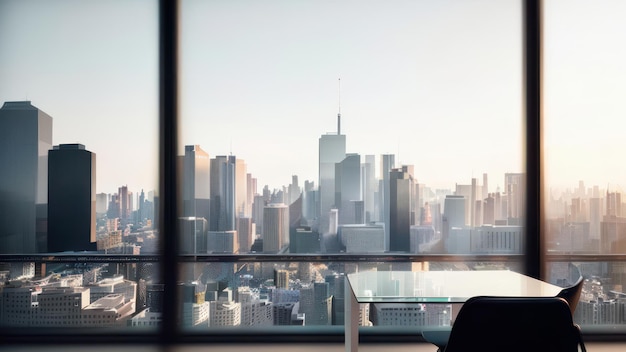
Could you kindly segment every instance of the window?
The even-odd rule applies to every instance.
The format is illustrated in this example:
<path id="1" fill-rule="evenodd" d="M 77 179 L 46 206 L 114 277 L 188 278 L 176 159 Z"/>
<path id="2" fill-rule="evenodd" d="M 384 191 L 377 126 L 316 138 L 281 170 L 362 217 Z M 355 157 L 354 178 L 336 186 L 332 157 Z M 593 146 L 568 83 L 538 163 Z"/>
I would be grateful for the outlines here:
<path id="1" fill-rule="evenodd" d="M 60 1 L 51 9 L 45 3 L 9 2 L 0 11 L 0 47 L 0 73 L 13 84 L 0 86 L 0 100 L 22 101 L 19 90 L 35 85 L 38 91 L 28 94 L 33 104 L 9 103 L 6 110 L 38 107 L 54 116 L 54 140 L 46 134 L 37 140 L 48 165 L 33 163 L 33 171 L 47 166 L 48 182 L 35 178 L 29 240 L 16 242 L 12 231 L 2 233 L 1 281 L 71 268 L 81 275 L 59 274 L 51 282 L 3 287 L 3 302 L 15 302 L 10 328 L 23 327 L 50 310 L 52 297 L 77 300 L 80 313 L 71 319 L 99 328 L 106 338 L 113 320 L 147 340 L 181 341 L 210 335 L 213 340 L 231 339 L 234 334 L 313 336 L 320 331 L 310 327 L 329 326 L 325 333 L 340 338 L 344 275 L 359 268 L 418 268 L 426 270 L 505 268 L 537 275 L 546 263 L 545 278 L 564 285 L 569 282 L 571 263 L 585 273 L 608 273 L 612 282 L 601 276 L 585 285 L 586 290 L 609 290 L 611 302 L 588 301 L 590 310 L 611 305 L 600 321 L 597 315 L 584 316 L 583 327 L 620 329 L 624 322 L 617 312 L 622 306 L 619 214 L 612 222 L 600 221 L 598 247 L 607 246 L 608 251 L 572 253 L 575 248 L 590 249 L 582 239 L 598 221 L 585 223 L 584 209 L 591 213 L 593 190 L 575 200 L 572 192 L 558 203 L 568 211 L 554 214 L 551 199 L 544 214 L 546 243 L 540 241 L 539 191 L 558 179 L 559 137 L 568 102 L 554 82 L 573 74 L 550 69 L 568 49 L 560 45 L 560 18 L 545 29 L 546 140 L 539 140 L 540 125 L 532 125 L 541 105 L 532 95 L 540 92 L 537 37 L 524 43 L 524 24 L 533 24 L 537 14 L 525 12 L 519 1 L 437 2 L 398 1 L 395 5 L 355 2 L 209 2 L 182 0 L 178 18 L 161 11 L 160 103 L 155 99 L 157 2 L 100 2 L 88 4 Z M 106 203 L 120 204 L 97 224 L 107 231 L 94 242 L 102 252 L 39 255 L 36 248 L 57 244 L 39 230 L 55 228 L 50 216 L 58 207 L 36 207 L 41 185 L 46 186 L 48 198 L 63 187 L 49 182 L 69 177 L 56 154 L 88 150 L 97 153 L 98 186 L 111 180 L 104 191 L 116 195 Z M 424 325 L 449 323 L 449 306 L 423 307 L 408 320 L 405 307 L 372 307 L 372 312 L 409 329 L 415 320 Z M 51 55 L 45 61 L 36 61 L 26 38 L 43 37 Z M 161 214 L 130 218 L 131 200 Z M 73 88 L 58 99 L 48 97 L 61 86 L 45 87 L 55 78 Z M 539 184 L 541 142 L 546 146 L 546 184 Z M 45 80 L 32 82 L 18 74 L 37 66 Z M 621 207 L 618 192 L 607 192 L 603 205 Z M 90 124 L 70 122 L 76 111 L 88 111 Z M 116 308 L 115 317 L 103 324 L 103 306 Z M 546 22 L 555 13 L 561 2 L 546 4 Z M 51 119 L 38 116 L 42 130 L 52 132 Z M 145 190 L 160 188 L 156 197 L 138 194 L 147 179 Z M 148 225 L 162 223 L 157 233 L 137 229 Z M 160 106 L 159 143 L 156 139 L 156 106 Z M 68 144 L 57 144 L 57 127 L 68 140 Z M 75 144 L 83 135 L 101 143 Z M 17 208 L 18 202 L 5 200 L 4 209 Z M 61 224 L 80 222 L 74 214 Z M 19 42 L 9 33 L 26 32 Z M 18 155 L 13 151 L 0 155 L 8 160 Z M 132 331 L 130 327 L 147 325 L 152 329 Z M 12 140 L 4 127 L 0 140 Z M 97 79 L 76 73 L 84 68 Z M 88 198 L 98 206 L 98 198 L 89 191 Z M 62 17 L 76 10 L 81 16 Z M 52 29 L 50 22 L 67 24 Z M 179 21 L 180 38 L 173 32 Z M 138 178 L 136 185 L 122 178 Z M 156 167 L 157 144 L 161 163 Z M 29 17 L 30 10 L 44 15 Z M 89 28 L 78 32 L 72 25 Z M 44 33 L 31 28 L 51 28 Z M 34 315 L 14 314 L 34 310 Z"/>
<path id="2" fill-rule="evenodd" d="M 622 63 L 626 55 L 626 47 L 614 38 L 626 29 L 617 17 L 626 13 L 624 4 L 614 1 L 602 1 L 591 6 L 583 2 L 550 1 L 545 3 L 544 57 L 545 117 L 544 121 L 545 179 L 544 201 L 546 212 L 546 249 L 548 253 L 548 271 L 551 276 L 575 264 L 586 278 L 584 294 L 575 317 L 585 328 L 612 329 L 625 323 L 623 314 L 624 300 L 624 263 L 622 193 L 622 164 L 615 161 L 617 153 L 624 145 L 618 126 L 626 110 L 617 95 L 622 89 L 626 71 Z"/>

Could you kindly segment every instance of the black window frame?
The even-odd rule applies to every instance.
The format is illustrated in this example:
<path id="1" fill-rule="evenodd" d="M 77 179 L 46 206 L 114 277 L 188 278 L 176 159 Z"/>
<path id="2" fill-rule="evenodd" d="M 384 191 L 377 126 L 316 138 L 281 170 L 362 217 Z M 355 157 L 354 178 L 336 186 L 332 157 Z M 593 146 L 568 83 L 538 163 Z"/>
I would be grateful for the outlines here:
<path id="1" fill-rule="evenodd" d="M 177 0 L 159 0 L 159 192 L 160 198 L 159 209 L 161 254 L 152 256 L 93 256 L 88 259 L 97 262 L 159 262 L 164 284 L 164 302 L 177 302 L 177 267 L 182 262 L 277 262 L 294 261 L 327 262 L 335 261 L 358 262 L 384 261 L 393 262 L 437 261 L 445 262 L 478 261 L 523 262 L 524 274 L 537 278 L 545 278 L 547 263 L 563 261 L 626 261 L 626 255 L 546 255 L 543 239 L 545 232 L 542 172 L 543 168 L 542 138 L 542 0 L 522 0 L 523 34 L 523 93 L 525 125 L 525 157 L 527 194 L 525 222 L 527 237 L 524 255 L 476 255 L 396 255 L 392 257 L 383 255 L 230 255 L 178 256 L 178 242 L 175 234 L 177 230 L 176 221 L 178 212 L 177 191 L 178 178 L 176 165 L 178 138 L 179 4 Z M 135 344 L 169 346 L 190 343 L 242 343 L 241 336 L 246 335 L 246 342 L 287 343 L 333 342 L 344 343 L 343 327 L 286 329 L 275 327 L 270 330 L 216 330 L 201 334 L 185 333 L 177 324 L 177 304 L 164 304 L 162 322 L 157 329 L 138 333 L 131 329 L 127 332 L 100 330 L 96 332 L 88 330 L 24 329 L 3 328 L 0 332 L 0 340 L 7 344 Z M 417 334 L 404 331 L 377 330 L 362 335 L 362 342 L 419 342 L 424 340 Z M 585 341 L 626 341 L 626 333 L 585 333 Z M 27 261 L 46 262 L 50 257 L 37 256 L 2 255 L 0 261 Z M 57 261 L 76 262 L 87 257 L 67 255 L 53 258 Z"/>

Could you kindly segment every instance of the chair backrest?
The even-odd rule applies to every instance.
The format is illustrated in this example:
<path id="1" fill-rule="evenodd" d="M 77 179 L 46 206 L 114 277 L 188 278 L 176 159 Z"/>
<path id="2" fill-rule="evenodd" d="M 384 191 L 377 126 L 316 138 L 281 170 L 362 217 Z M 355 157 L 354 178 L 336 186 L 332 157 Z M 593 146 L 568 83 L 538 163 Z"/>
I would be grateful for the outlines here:
<path id="1" fill-rule="evenodd" d="M 562 289 L 557 296 L 566 300 L 570 307 L 571 312 L 572 316 L 574 313 L 581 295 L 584 282 L 584 277 L 580 276 L 576 283 L 574 285 Z"/>
<path id="2" fill-rule="evenodd" d="M 472 351 L 491 352 L 541 352 L 545 351 L 578 352 L 579 341 L 584 351 L 578 327 L 573 322 L 569 306 L 564 299 L 556 297 L 475 297 L 467 301 L 460 310 L 454 323 L 452 329 L 445 352 L 468 352 Z"/>

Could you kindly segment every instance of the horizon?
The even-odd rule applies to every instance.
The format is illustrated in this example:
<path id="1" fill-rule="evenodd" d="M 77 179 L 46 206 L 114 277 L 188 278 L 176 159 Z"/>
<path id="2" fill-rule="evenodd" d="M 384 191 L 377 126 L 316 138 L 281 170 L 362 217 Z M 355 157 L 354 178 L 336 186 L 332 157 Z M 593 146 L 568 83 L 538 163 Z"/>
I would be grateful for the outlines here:
<path id="1" fill-rule="evenodd" d="M 317 139 L 334 128 L 341 98 L 342 134 L 347 135 L 347 152 L 365 155 L 396 154 L 396 165 L 414 165 L 417 181 L 435 189 L 451 189 L 488 173 L 494 191 L 506 172 L 524 172 L 521 9 L 517 1 L 484 0 L 471 3 L 452 1 L 433 3 L 398 1 L 391 6 L 376 2 L 227 2 L 181 1 L 179 152 L 182 156 L 185 145 L 200 145 L 210 156 L 231 154 L 243 159 L 260 186 L 275 188 L 290 184 L 292 175 L 318 183 Z M 28 101 L 54 118 L 53 144 L 80 143 L 97 155 L 97 192 L 109 193 L 126 184 L 134 191 L 156 189 L 158 169 L 158 20 L 156 3 L 138 1 L 85 3 L 75 0 L 50 3 L 39 0 L 0 3 L 0 56 L 0 101 Z M 610 154 L 601 151 L 619 149 L 620 128 L 602 128 L 609 123 L 615 126 L 626 113 L 615 95 L 623 80 L 626 49 L 611 42 L 611 36 L 583 35 L 579 41 L 553 39 L 577 37 L 579 12 L 589 10 L 584 4 L 554 1 L 546 4 L 545 105 L 544 139 L 546 188 L 575 188 L 581 179 L 588 185 L 622 185 L 626 167 L 610 161 Z M 618 34 L 616 20 L 626 7 L 618 2 L 610 13 L 598 5 L 587 15 L 609 19 L 598 29 Z M 579 62 L 597 63 L 606 68 L 591 75 L 578 71 Z M 603 139 L 592 144 L 579 142 L 598 136 Z M 611 55 L 594 55 L 609 48 Z"/>

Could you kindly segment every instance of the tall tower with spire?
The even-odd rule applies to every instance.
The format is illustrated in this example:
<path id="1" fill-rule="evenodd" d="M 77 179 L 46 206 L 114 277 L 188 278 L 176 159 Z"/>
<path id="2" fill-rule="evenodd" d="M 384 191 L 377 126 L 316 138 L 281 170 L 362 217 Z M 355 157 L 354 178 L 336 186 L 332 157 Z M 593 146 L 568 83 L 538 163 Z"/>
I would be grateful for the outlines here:
<path id="1" fill-rule="evenodd" d="M 346 136 L 341 134 L 341 113 L 339 107 L 337 126 L 337 133 L 328 133 L 319 137 L 319 217 L 319 228 L 318 230 L 320 234 L 325 234 L 329 233 L 329 216 L 331 209 L 340 206 L 335 204 L 335 164 L 344 160 L 346 156 Z"/>
<path id="2" fill-rule="evenodd" d="M 338 108 L 338 112 L 337 131 L 337 135 L 341 135 L 341 80 L 339 77 L 338 82 L 338 95 L 339 99 Z"/>

